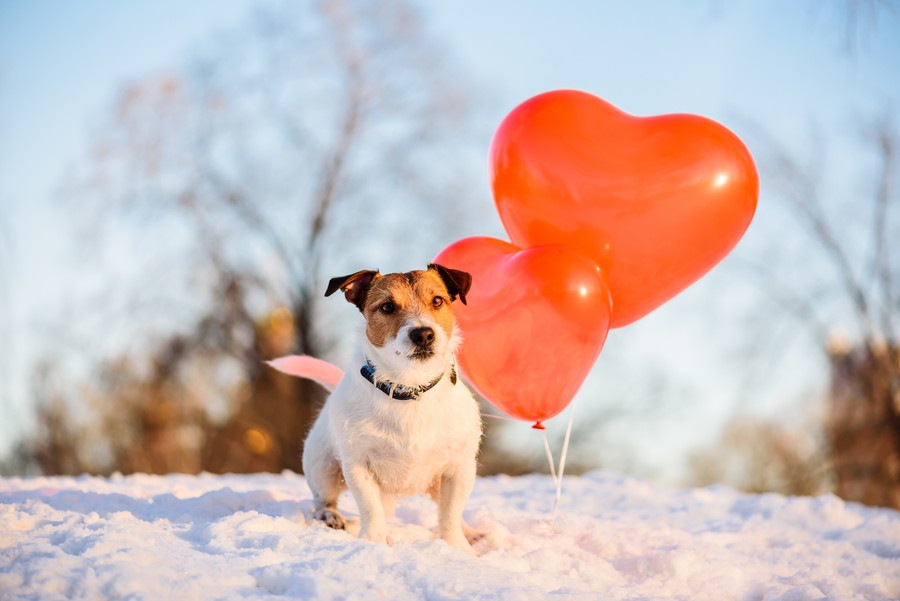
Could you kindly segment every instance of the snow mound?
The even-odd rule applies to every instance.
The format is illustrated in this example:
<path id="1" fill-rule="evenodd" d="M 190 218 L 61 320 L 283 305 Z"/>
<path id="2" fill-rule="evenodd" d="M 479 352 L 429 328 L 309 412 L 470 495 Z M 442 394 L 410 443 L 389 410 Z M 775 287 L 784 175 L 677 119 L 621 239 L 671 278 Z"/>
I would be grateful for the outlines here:
<path id="1" fill-rule="evenodd" d="M 375 545 L 306 521 L 312 498 L 303 477 L 287 472 L 277 475 L 80 477 L 0 478 L 0 599 L 265 599 L 275 597 L 311 599 L 550 599 L 819 600 L 883 600 L 900 598 L 900 512 L 848 504 L 835 497 L 794 498 L 777 495 L 746 495 L 721 487 L 675 491 L 604 471 L 565 479 L 562 504 L 556 520 L 548 516 L 555 489 L 549 476 L 479 478 L 467 507 L 466 520 L 485 535 L 475 546 L 482 557 L 471 557 L 433 538 L 437 520 L 434 505 L 425 498 L 413 498 L 400 505 L 391 526 L 392 545 Z M 347 494 L 341 505 L 351 517 L 356 506 Z"/>

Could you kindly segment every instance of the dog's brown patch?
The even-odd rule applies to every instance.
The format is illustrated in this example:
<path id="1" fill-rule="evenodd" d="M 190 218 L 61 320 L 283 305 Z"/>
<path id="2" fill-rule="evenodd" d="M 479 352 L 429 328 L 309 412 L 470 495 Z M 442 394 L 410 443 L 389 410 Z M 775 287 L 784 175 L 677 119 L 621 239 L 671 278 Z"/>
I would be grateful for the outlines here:
<path id="1" fill-rule="evenodd" d="M 436 271 L 430 270 L 415 272 L 418 276 L 413 278 L 413 287 L 420 302 L 420 306 L 424 314 L 429 315 L 441 328 L 449 338 L 452 334 L 455 321 L 451 306 L 451 297 L 446 286 Z M 434 301 L 437 297 L 441 300 L 440 305 L 436 307 Z"/>
<path id="2" fill-rule="evenodd" d="M 397 335 L 398 331 L 406 324 L 425 318 L 433 320 L 449 337 L 453 332 L 454 318 L 450 305 L 451 299 L 447 289 L 439 275 L 433 270 L 407 272 L 403 274 L 395 273 L 386 275 L 373 282 L 367 294 L 364 311 L 367 321 L 367 336 L 374 346 L 383 346 Z"/>

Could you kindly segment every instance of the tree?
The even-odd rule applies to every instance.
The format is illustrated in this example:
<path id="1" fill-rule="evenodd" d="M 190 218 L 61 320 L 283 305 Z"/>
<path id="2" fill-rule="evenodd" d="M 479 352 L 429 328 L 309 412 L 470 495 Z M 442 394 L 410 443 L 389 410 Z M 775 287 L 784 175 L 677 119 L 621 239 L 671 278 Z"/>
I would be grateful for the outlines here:
<path id="1" fill-rule="evenodd" d="M 67 425 L 70 438 L 97 436 L 109 438 L 100 460 L 85 458 L 81 467 L 90 471 L 248 470 L 298 468 L 302 442 L 323 395 L 314 384 L 273 374 L 261 361 L 289 351 L 333 358 L 350 328 L 336 325 L 320 303 L 326 278 L 408 255 L 419 257 L 411 267 L 424 266 L 465 211 L 468 131 L 472 115 L 461 81 L 432 45 L 415 10 L 401 0 L 329 0 L 286 4 L 255 13 L 248 26 L 219 38 L 184 69 L 149 77 L 124 86 L 93 136 L 90 155 L 67 182 L 64 199 L 82 219 L 87 239 L 114 260 L 101 268 L 118 274 L 113 285 L 104 277 L 85 313 L 103 316 L 74 339 L 96 341 L 98 326 L 106 334 L 103 352 L 89 356 L 95 367 L 67 404 L 58 402 L 59 394 L 46 394 L 44 426 L 65 423 L 88 401 L 103 428 L 87 429 Z"/>
<path id="2" fill-rule="evenodd" d="M 722 483 L 734 486 L 741 490 L 752 493 L 775 492 L 792 495 L 809 495 L 821 493 L 829 487 L 827 463 L 821 442 L 810 436 L 810 428 L 788 425 L 782 419 L 766 420 L 747 415 L 738 415 L 727 423 L 718 440 L 709 447 L 693 453 L 689 459 L 693 483 L 700 486 Z"/>
<path id="3" fill-rule="evenodd" d="M 784 236 L 778 250 L 781 261 L 766 261 L 767 267 L 756 272 L 769 296 L 781 309 L 802 324 L 827 354 L 831 371 L 828 409 L 825 426 L 828 457 L 835 476 L 838 495 L 865 503 L 900 507 L 900 340 L 897 333 L 900 316 L 900 270 L 896 255 L 900 232 L 896 175 L 900 170 L 900 133 L 891 112 L 863 126 L 861 138 L 867 153 L 869 172 L 856 179 L 851 188 L 844 190 L 834 181 L 836 172 L 846 177 L 853 163 L 843 159 L 836 165 L 828 163 L 821 139 L 810 147 L 818 149 L 818 154 L 805 163 L 773 137 L 759 130 L 761 172 L 780 201 L 808 237 L 809 244 L 800 245 L 793 256 Z M 834 337 L 835 324 L 843 324 L 851 330 L 846 337 Z M 790 265 L 793 273 L 787 274 L 778 265 Z"/>

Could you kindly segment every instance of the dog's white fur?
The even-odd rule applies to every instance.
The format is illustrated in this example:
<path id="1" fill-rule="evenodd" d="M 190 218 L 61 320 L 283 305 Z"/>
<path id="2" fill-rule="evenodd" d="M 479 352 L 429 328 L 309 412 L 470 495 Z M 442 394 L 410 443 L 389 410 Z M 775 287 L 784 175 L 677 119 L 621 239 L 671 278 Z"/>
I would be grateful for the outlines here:
<path id="1" fill-rule="evenodd" d="M 335 527 L 343 527 L 343 519 L 337 510 L 338 496 L 345 487 L 349 488 L 359 508 L 361 525 L 360 538 L 376 542 L 387 542 L 387 525 L 396 497 L 427 493 L 439 504 L 439 536 L 454 547 L 474 554 L 466 535 L 472 533 L 462 520 L 462 511 L 474 484 L 478 448 L 482 431 L 478 404 L 462 381 L 452 382 L 451 375 L 461 337 L 455 322 L 450 335 L 424 309 L 405 312 L 397 334 L 380 346 L 376 346 L 362 329 L 350 366 L 328 399 L 306 440 L 303 456 L 303 468 L 314 495 L 316 516 Z M 409 386 L 425 386 L 443 373 L 439 383 L 413 400 L 398 400 L 390 397 L 364 378 L 359 371 L 368 358 L 374 364 L 376 377 Z M 408 335 L 411 328 L 433 327 L 435 334 L 434 354 L 426 359 L 413 358 L 414 345 Z"/>

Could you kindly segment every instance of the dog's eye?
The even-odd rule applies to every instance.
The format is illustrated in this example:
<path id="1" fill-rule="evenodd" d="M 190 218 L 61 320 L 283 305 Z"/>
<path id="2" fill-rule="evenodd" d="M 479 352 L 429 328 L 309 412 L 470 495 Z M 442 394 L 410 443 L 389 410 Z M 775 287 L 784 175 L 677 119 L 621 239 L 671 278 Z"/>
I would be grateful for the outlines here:
<path id="1" fill-rule="evenodd" d="M 439 308 L 444 305 L 444 300 L 441 296 L 437 296 L 433 298 L 432 304 L 434 308 Z"/>
<path id="2" fill-rule="evenodd" d="M 396 308 L 393 302 L 388 301 L 379 306 L 380 311 L 385 314 L 390 314 L 394 313 Z"/>

